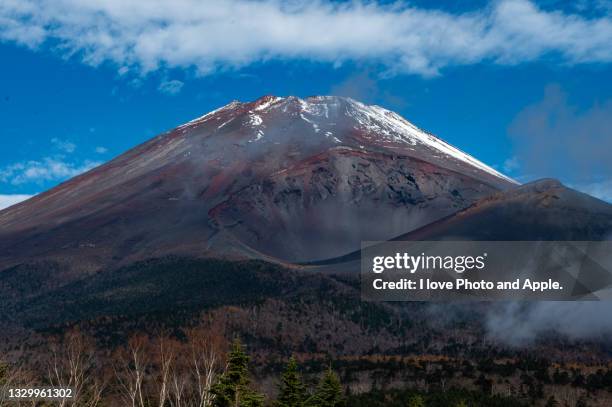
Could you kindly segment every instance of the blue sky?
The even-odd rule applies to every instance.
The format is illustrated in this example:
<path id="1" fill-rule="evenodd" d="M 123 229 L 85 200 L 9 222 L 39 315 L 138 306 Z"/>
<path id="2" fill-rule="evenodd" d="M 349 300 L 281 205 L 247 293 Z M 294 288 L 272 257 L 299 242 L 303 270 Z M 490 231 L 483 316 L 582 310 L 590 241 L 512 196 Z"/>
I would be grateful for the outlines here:
<path id="1" fill-rule="evenodd" d="M 196 0 L 154 1 L 129 5 L 117 0 L 3 0 L 0 6 L 0 123 L 0 207 L 47 189 L 68 178 L 109 159 L 154 136 L 235 99 L 249 101 L 266 94 L 307 96 L 322 94 L 340 94 L 393 109 L 411 121 L 522 182 L 548 176 L 611 201 L 612 195 L 612 84 L 612 3 L 603 0 L 572 2 L 514 0 L 457 2 L 293 2 L 235 0 L 206 2 L 206 7 Z"/>

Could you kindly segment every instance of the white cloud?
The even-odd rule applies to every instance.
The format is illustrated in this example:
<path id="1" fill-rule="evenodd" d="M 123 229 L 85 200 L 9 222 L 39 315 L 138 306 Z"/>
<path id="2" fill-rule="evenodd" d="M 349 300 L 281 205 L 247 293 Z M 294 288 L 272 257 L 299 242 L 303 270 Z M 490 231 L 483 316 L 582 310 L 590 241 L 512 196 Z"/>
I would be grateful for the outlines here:
<path id="1" fill-rule="evenodd" d="M 1 210 L 26 200 L 30 198 L 35 195 L 13 194 L 6 195 L 4 194 L 0 194 L 0 210 Z"/>
<path id="2" fill-rule="evenodd" d="M 164 81 L 159 85 L 158 90 L 169 95 L 175 95 L 179 93 L 182 89 L 184 85 L 185 84 L 181 81 L 177 80 L 171 80 L 167 81 Z"/>
<path id="3" fill-rule="evenodd" d="M 505 160 L 503 166 L 503 170 L 508 173 L 512 173 L 520 168 L 520 164 L 518 158 L 515 156 L 512 157 Z"/>
<path id="4" fill-rule="evenodd" d="M 602 200 L 612 203 L 612 179 L 598 182 L 593 182 L 585 184 L 570 185 L 571 187 L 579 190 Z"/>
<path id="5" fill-rule="evenodd" d="M 59 138 L 52 138 L 51 141 L 55 148 L 63 152 L 68 153 L 73 153 L 76 149 L 76 145 L 70 141 L 58 139 Z"/>
<path id="6" fill-rule="evenodd" d="M 28 183 L 35 183 L 40 184 L 44 182 L 61 180 L 73 177 L 100 165 L 100 162 L 88 161 L 78 164 L 63 161 L 58 158 L 48 157 L 39 161 L 35 160 L 13 164 L 0 170 L 0 182 L 9 183 L 13 185 L 20 185 Z"/>
<path id="7" fill-rule="evenodd" d="M 545 90 L 542 100 L 524 108 L 515 118 L 508 130 L 513 143 L 513 150 L 519 161 L 524 172 L 539 177 L 553 175 L 569 183 L 582 185 L 608 178 L 612 171 L 612 161 L 609 156 L 612 149 L 612 138 L 609 133 L 612 126 L 612 98 L 600 101 L 589 107 L 581 107 L 573 104 L 567 94 L 557 85 L 549 85 Z"/>
<path id="8" fill-rule="evenodd" d="M 95 148 L 95 152 L 99 154 L 104 154 L 108 152 L 108 148 L 102 146 L 98 146 Z"/>
<path id="9" fill-rule="evenodd" d="M 271 59 L 306 59 L 337 64 L 349 60 L 369 60 L 386 66 L 389 72 L 405 72 L 436 76 L 443 67 L 490 61 L 500 64 L 514 64 L 554 54 L 565 64 L 612 62 L 612 19 L 608 10 L 596 18 L 587 18 L 579 14 L 541 9 L 528 0 L 499 0 L 482 9 L 467 13 L 455 14 L 437 10 L 416 8 L 402 2 L 387 4 L 354 1 L 342 2 L 297 0 L 289 2 L 277 0 L 154 0 L 133 2 L 121 0 L 3 0 L 0 4 L 0 40 L 15 42 L 30 47 L 48 46 L 66 56 L 76 55 L 88 64 L 95 65 L 111 61 L 122 74 L 127 68 L 144 73 L 164 67 L 194 67 L 201 75 L 220 69 L 231 69 Z"/>

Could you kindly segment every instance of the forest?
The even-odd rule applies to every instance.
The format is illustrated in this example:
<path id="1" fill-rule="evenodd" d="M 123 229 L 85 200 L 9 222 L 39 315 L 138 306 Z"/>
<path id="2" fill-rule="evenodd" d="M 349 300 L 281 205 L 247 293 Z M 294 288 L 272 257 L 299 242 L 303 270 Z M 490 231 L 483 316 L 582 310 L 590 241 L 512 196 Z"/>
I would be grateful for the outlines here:
<path id="1" fill-rule="evenodd" d="M 586 376 L 579 373 L 556 370 L 550 376 L 551 366 L 543 360 L 531 360 L 529 367 L 510 364 L 483 363 L 474 368 L 468 364 L 463 367 L 473 379 L 473 386 L 458 386 L 449 382 L 457 368 L 443 363 L 441 369 L 433 369 L 433 363 L 421 371 L 421 376 L 406 380 L 401 385 L 387 386 L 384 379 L 369 388 L 359 390 L 345 361 L 328 359 L 317 363 L 303 359 L 303 355 L 291 356 L 277 366 L 254 363 L 246 345 L 238 337 L 228 340 L 218 326 L 212 326 L 187 329 L 179 336 L 167 334 L 157 336 L 137 335 L 130 338 L 125 345 L 112 350 L 98 348 L 93 339 L 76 330 L 70 331 L 49 346 L 48 352 L 25 363 L 0 363 L 0 406 L 77 406 L 92 407 L 115 406 L 148 407 L 350 407 L 406 407 L 527 406 L 536 405 L 548 407 L 559 406 L 584 407 L 590 405 L 588 395 L 600 390 L 612 392 L 612 370 L 601 370 Z M 49 386 L 74 389 L 74 398 L 61 400 L 16 400 L 8 398 L 8 389 L 40 387 Z M 521 374 L 521 386 L 527 393 L 518 396 L 494 391 L 494 378 L 496 374 L 510 378 L 522 369 L 530 369 L 534 375 Z M 544 384 L 555 384 L 571 387 L 585 387 L 587 392 L 574 392 L 573 399 L 557 394 L 544 394 Z M 388 372 L 401 369 L 400 365 L 391 363 L 384 368 Z M 364 367 L 352 364 L 354 370 Z"/>

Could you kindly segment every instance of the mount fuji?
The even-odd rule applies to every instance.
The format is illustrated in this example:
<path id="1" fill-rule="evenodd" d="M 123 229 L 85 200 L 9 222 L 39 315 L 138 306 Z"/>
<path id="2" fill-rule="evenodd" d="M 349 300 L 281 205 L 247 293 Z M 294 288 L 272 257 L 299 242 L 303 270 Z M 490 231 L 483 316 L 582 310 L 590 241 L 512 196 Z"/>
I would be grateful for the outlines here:
<path id="1" fill-rule="evenodd" d="M 440 139 L 418 128 L 397 114 L 378 106 L 369 106 L 348 98 L 329 96 L 319 96 L 307 98 L 266 96 L 249 103 L 233 102 L 150 140 L 105 164 L 29 200 L 0 212 L 0 267 L 8 267 L 28 261 L 46 259 L 88 270 L 169 254 L 193 255 L 201 257 L 256 258 L 293 262 L 335 257 L 357 249 L 362 240 L 386 240 L 428 224 L 466 207 L 485 196 L 514 187 L 516 182 Z"/>
<path id="2" fill-rule="evenodd" d="M 612 238 L 612 205 L 569 189 L 553 179 L 520 185 L 469 155 L 417 127 L 391 111 L 346 98 L 327 96 L 305 98 L 266 96 L 249 103 L 233 102 L 154 138 L 104 164 L 31 199 L 0 212 L 0 323 L 11 326 L 43 327 L 115 316 L 129 325 L 134 316 L 150 315 L 154 322 L 160 313 L 179 324 L 176 313 L 279 300 L 291 307 L 308 297 L 317 304 L 336 296 L 351 303 L 350 310 L 368 308 L 359 302 L 358 278 L 361 241 L 462 239 L 475 240 L 603 240 Z"/>

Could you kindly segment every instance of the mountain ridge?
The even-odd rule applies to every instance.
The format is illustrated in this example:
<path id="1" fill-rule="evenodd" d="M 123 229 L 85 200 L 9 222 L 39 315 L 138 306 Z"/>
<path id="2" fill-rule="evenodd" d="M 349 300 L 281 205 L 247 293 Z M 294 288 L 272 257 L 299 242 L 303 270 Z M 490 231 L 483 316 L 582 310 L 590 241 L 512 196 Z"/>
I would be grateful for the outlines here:
<path id="1" fill-rule="evenodd" d="M 277 258 L 281 261 L 307 260 L 342 254 L 358 246 L 360 240 L 377 240 L 389 238 L 447 215 L 492 192 L 513 187 L 515 183 L 471 157 L 423 131 L 391 111 L 375 106 L 368 106 L 348 98 L 322 96 L 307 98 L 265 96 L 249 103 L 232 102 L 135 147 L 105 164 L 0 213 L 0 267 L 7 267 L 28 258 L 55 257 L 80 259 L 94 268 L 113 262 L 131 261 L 178 252 L 199 256 L 222 255 Z"/>
<path id="2" fill-rule="evenodd" d="M 527 183 L 510 190 L 494 193 L 477 201 L 471 205 L 452 214 L 409 232 L 394 237 L 389 241 L 425 241 L 448 240 L 498 241 L 544 241 L 548 240 L 569 241 L 585 241 L 612 240 L 612 205 L 606 202 L 567 187 L 557 180 L 546 178 Z M 302 264 L 306 267 L 323 271 L 345 271 L 352 272 L 359 270 L 360 250 L 356 251 L 337 257 Z"/>

